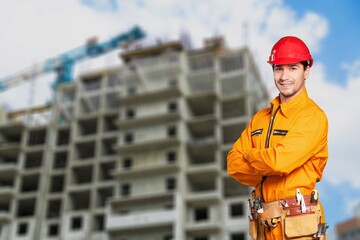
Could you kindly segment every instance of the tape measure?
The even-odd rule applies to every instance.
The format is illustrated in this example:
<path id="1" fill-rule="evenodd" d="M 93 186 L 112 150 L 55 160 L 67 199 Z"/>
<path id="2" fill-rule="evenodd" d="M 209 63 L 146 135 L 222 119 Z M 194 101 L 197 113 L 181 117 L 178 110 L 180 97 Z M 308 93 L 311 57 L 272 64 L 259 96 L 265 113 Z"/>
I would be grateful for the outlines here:
<path id="1" fill-rule="evenodd" d="M 317 203 L 319 197 L 318 192 L 316 189 L 314 189 L 311 194 L 311 197 L 310 202 L 313 203 Z"/>

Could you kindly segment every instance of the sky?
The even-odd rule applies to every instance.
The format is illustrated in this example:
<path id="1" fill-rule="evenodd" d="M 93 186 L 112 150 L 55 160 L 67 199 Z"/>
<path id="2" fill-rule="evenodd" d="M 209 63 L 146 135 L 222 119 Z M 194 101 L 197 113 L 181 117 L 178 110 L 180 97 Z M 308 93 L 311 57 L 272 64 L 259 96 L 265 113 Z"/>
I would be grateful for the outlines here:
<path id="1" fill-rule="evenodd" d="M 341 1 L 335 0 L 300 1 L 270 0 L 210 0 L 206 1 L 194 0 L 137 0 L 132 1 L 120 0 L 55 0 L 51 1 L 41 0 L 0 0 L 0 44 L 3 57 L 0 66 L 0 79 L 11 75 L 40 63 L 44 60 L 84 44 L 89 37 L 98 36 L 100 41 L 108 39 L 137 25 L 146 31 L 147 35 L 142 44 L 152 44 L 158 39 L 165 41 L 178 40 L 181 32 L 187 32 L 191 37 L 194 47 L 201 47 L 204 38 L 220 35 L 225 37 L 227 45 L 232 48 L 239 48 L 245 45 L 250 48 L 271 96 L 275 96 L 277 92 L 274 86 L 271 69 L 266 62 L 273 44 L 282 36 L 293 35 L 300 37 L 306 42 L 314 59 L 314 64 L 306 84 L 309 94 L 327 114 L 329 121 L 329 158 L 322 180 L 318 185 L 321 199 L 325 208 L 327 221 L 330 225 L 330 232 L 334 231 L 336 224 L 352 217 L 353 208 L 360 203 L 360 164 L 357 149 L 360 145 L 360 128 L 356 127 L 360 120 L 359 102 L 360 82 L 360 13 L 360 1 L 354 0 Z M 51 101 L 53 94 L 50 86 L 54 78 L 53 73 L 37 79 L 31 83 L 27 83 L 0 93 L 0 105 L 8 109 L 17 109 Z M 100 59 L 87 61 L 76 66 L 76 74 L 95 67 L 121 64 L 116 50 Z M 330 234 L 329 239 L 336 239 Z"/>

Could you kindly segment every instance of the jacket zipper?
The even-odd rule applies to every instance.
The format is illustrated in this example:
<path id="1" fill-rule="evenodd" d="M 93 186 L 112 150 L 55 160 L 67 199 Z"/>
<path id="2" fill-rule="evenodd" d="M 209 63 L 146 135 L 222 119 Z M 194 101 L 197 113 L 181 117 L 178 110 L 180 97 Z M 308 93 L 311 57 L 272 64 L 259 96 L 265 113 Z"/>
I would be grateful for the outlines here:
<path id="1" fill-rule="evenodd" d="M 266 139 L 265 148 L 269 148 L 269 145 L 271 133 L 273 126 L 273 122 L 275 117 L 277 113 L 280 108 L 280 104 L 275 111 L 274 114 L 275 115 L 272 115 L 270 120 L 268 130 Z"/>
<path id="2" fill-rule="evenodd" d="M 279 105 L 272 116 L 271 116 L 268 129 L 267 135 L 266 137 L 265 148 L 269 148 L 271 132 L 272 132 L 273 125 L 274 119 L 277 113 L 280 108 L 280 105 Z M 263 197 L 263 184 L 266 178 L 266 176 L 263 176 L 262 179 L 260 189 L 261 199 L 264 200 Z"/>

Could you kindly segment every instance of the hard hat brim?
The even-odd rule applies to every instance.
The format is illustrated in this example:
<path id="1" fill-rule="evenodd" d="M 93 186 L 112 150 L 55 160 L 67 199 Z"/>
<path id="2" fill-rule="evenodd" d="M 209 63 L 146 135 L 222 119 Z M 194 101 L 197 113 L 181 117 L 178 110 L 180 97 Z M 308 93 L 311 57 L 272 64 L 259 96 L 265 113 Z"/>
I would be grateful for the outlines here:
<path id="1" fill-rule="evenodd" d="M 309 62 L 309 66 L 311 67 L 313 63 L 313 59 L 306 60 L 302 59 L 286 58 L 277 58 L 276 60 L 270 61 L 271 60 L 267 61 L 267 62 L 272 65 L 282 65 L 293 64 L 300 63 L 304 61 L 308 61 Z"/>

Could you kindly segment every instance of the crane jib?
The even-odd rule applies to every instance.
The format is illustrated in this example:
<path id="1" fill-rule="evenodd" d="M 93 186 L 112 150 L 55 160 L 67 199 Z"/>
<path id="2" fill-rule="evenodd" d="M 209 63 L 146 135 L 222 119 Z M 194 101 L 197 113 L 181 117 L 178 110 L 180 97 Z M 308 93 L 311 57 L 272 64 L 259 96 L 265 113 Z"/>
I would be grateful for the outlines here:
<path id="1" fill-rule="evenodd" d="M 9 76 L 8 77 L 0 78 L 0 92 L 5 91 L 22 83 L 33 80 L 41 75 L 52 72 L 56 73 L 56 79 L 53 85 L 56 88 L 59 84 L 71 82 L 73 79 L 73 71 L 75 63 L 87 58 L 99 56 L 117 48 L 122 44 L 141 39 L 145 36 L 145 32 L 140 27 L 136 26 L 126 32 L 118 35 L 106 41 L 99 43 L 95 42 L 78 47 L 71 50 L 48 59 L 41 63 Z"/>

